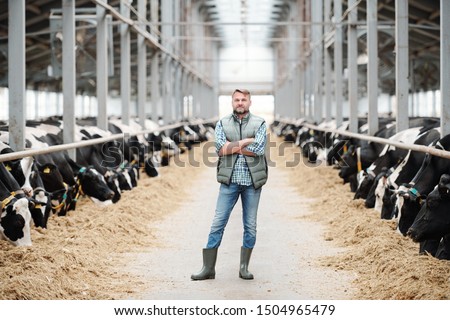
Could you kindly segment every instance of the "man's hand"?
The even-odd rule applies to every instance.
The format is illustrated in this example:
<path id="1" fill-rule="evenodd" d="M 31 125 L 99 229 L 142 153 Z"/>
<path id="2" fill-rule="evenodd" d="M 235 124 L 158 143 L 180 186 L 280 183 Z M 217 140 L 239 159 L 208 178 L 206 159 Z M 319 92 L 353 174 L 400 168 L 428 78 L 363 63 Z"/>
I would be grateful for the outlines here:
<path id="1" fill-rule="evenodd" d="M 231 142 L 227 141 L 220 150 L 219 152 L 219 156 L 234 154 L 236 153 L 250 156 L 254 156 L 254 153 L 247 150 L 244 148 L 254 142 L 256 140 L 253 138 L 247 138 L 242 140 Z"/>

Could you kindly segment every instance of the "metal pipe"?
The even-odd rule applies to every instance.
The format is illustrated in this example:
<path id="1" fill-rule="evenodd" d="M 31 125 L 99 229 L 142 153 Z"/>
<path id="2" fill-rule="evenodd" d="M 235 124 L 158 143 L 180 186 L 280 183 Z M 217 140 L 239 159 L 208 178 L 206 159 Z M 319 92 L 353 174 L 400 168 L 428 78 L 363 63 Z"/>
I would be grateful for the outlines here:
<path id="1" fill-rule="evenodd" d="M 123 133 L 121 134 L 115 134 L 108 137 L 87 140 L 65 144 L 52 146 L 42 149 L 31 149 L 5 154 L 0 154 L 0 162 L 9 161 L 31 156 L 45 154 L 83 147 L 108 142 L 117 139 L 123 138 L 125 134 L 130 134 L 128 133 Z M 156 129 L 151 129 L 130 133 L 134 135 L 153 133 L 154 132 L 159 132 L 176 128 L 182 125 L 186 125 L 193 124 L 191 125 L 215 122 L 219 119 L 213 117 L 212 119 L 200 120 L 199 121 L 181 122 L 170 125 L 159 127 Z"/>
<path id="2" fill-rule="evenodd" d="M 301 124 L 301 125 L 314 130 L 329 132 L 338 134 L 344 136 L 373 142 L 378 143 L 390 145 L 403 149 L 408 149 L 414 151 L 422 152 L 441 157 L 445 158 L 450 159 L 450 152 L 432 147 L 424 146 L 423 145 L 409 144 L 378 137 L 371 136 L 347 131 L 321 127 L 307 123 Z M 295 122 L 288 122 L 293 124 Z"/>

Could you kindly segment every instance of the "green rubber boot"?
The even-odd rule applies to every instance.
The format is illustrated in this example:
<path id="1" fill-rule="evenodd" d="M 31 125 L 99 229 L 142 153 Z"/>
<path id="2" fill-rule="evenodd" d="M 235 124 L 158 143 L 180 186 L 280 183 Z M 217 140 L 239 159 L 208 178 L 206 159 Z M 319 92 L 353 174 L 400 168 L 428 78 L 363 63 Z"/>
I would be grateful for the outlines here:
<path id="1" fill-rule="evenodd" d="M 239 277 L 246 280 L 250 280 L 254 279 L 254 276 L 248 271 L 248 267 L 251 255 L 253 248 L 247 248 L 241 247 L 240 264 L 240 266 Z"/>
<path id="2" fill-rule="evenodd" d="M 191 279 L 194 280 L 198 280 L 215 279 L 215 267 L 217 256 L 217 254 L 218 248 L 206 248 L 204 249 L 203 250 L 203 266 L 200 272 L 191 275 Z"/>

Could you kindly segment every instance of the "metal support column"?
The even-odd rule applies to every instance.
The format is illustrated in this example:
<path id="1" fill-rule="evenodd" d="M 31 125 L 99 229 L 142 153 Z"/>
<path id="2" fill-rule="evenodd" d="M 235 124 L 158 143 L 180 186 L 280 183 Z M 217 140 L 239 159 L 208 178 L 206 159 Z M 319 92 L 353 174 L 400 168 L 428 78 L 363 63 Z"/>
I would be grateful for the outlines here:
<path id="1" fill-rule="evenodd" d="M 62 0 L 63 12 L 63 54 L 62 61 L 63 103 L 63 124 L 64 122 L 63 139 L 64 143 L 71 143 L 75 141 L 75 134 L 74 130 L 75 126 L 75 108 L 76 86 L 76 54 L 75 49 L 76 45 L 75 38 L 75 0 Z M 74 160 L 76 156 L 76 149 L 72 149 L 68 150 L 69 156 Z"/>
<path id="2" fill-rule="evenodd" d="M 311 56 L 309 56 L 307 61 L 305 73 L 305 100 L 306 118 L 309 122 L 313 120 L 312 113 L 313 109 L 312 108 L 312 77 L 311 72 L 312 74 L 311 61 Z"/>
<path id="3" fill-rule="evenodd" d="M 173 69 L 172 62 L 170 56 L 166 55 L 163 59 L 163 86 L 162 90 L 163 98 L 163 114 L 164 124 L 168 124 L 172 120 L 172 110 L 174 101 L 172 96 L 173 92 L 173 75 L 172 77 Z M 161 27 L 163 39 L 162 44 L 169 52 L 173 53 L 173 45 L 170 41 L 174 36 L 174 29 L 172 24 L 174 23 L 173 15 L 174 11 L 174 5 L 173 1 L 161 1 L 161 17 L 162 27 Z"/>
<path id="4" fill-rule="evenodd" d="M 408 28 L 408 1 L 402 0 L 395 0 L 395 24 L 396 54 L 395 59 L 396 77 L 396 105 L 397 109 L 396 116 L 396 128 L 397 132 L 407 129 L 409 127 L 408 114 L 409 73 L 408 69 L 409 65 Z"/>
<path id="5" fill-rule="evenodd" d="M 358 131 L 358 94 L 357 71 L 358 66 L 357 65 L 357 30 L 356 26 L 357 20 L 357 7 L 354 7 L 348 15 L 348 57 L 347 61 L 348 75 L 348 86 L 349 108 L 349 131 L 357 133 Z M 348 8 L 355 6 L 356 0 L 348 0 Z"/>
<path id="6" fill-rule="evenodd" d="M 319 123 L 322 121 L 323 115 L 323 107 L 322 98 L 323 90 L 322 86 L 323 78 L 323 44 L 322 40 L 323 30 L 322 22 L 323 10 L 322 8 L 323 4 L 323 0 L 317 0 L 311 3 L 312 17 L 312 41 L 313 49 L 312 47 L 313 63 L 313 81 L 314 89 L 313 87 L 314 101 L 314 112 L 313 116 L 314 122 Z"/>
<path id="7" fill-rule="evenodd" d="M 161 99 L 160 90 L 160 79 L 159 56 L 159 52 L 155 52 L 152 57 L 151 66 L 151 107 L 152 105 L 151 117 L 154 122 L 157 122 L 161 114 L 159 110 L 160 110 Z"/>
<path id="8" fill-rule="evenodd" d="M 97 61 L 96 65 L 97 69 L 96 83 L 97 87 L 97 102 L 98 106 L 97 125 L 100 129 L 107 130 L 108 128 L 107 108 L 108 90 L 108 63 L 107 40 L 107 19 L 106 10 L 104 7 L 97 5 L 96 14 L 97 12 L 97 44 L 96 42 L 97 50 Z"/>
<path id="9" fill-rule="evenodd" d="M 146 111 L 147 83 L 147 50 L 146 46 L 145 39 L 142 35 L 138 34 L 137 42 L 138 50 L 138 56 L 137 60 L 138 68 L 138 91 L 137 104 L 138 110 L 139 124 L 145 129 Z M 138 9 L 139 15 L 142 19 L 146 17 L 146 12 L 147 0 L 138 0 Z M 141 27 L 145 30 L 145 26 L 143 23 Z"/>
<path id="10" fill-rule="evenodd" d="M 338 127 L 342 124 L 343 118 L 343 111 L 342 100 L 343 92 L 342 83 L 343 49 L 343 41 L 341 21 L 342 13 L 342 0 L 334 0 L 334 14 L 336 21 L 335 29 L 334 48 L 334 74 L 335 106 L 335 110 L 336 126 Z"/>
<path id="11" fill-rule="evenodd" d="M 325 93 L 325 121 L 330 121 L 332 117 L 332 111 L 331 109 L 332 105 L 332 101 L 331 97 L 332 93 L 331 84 L 331 76 L 332 72 L 331 67 L 331 58 L 330 53 L 327 46 L 324 46 L 323 53 L 324 51 L 324 71 Z M 324 14 L 322 20 L 324 24 L 324 33 L 327 34 L 331 29 L 327 19 L 330 15 L 331 9 L 331 0 L 324 0 Z"/>
<path id="12" fill-rule="evenodd" d="M 174 116 L 177 121 L 181 121 L 182 119 L 183 112 L 182 111 L 183 104 L 182 83 L 182 69 L 181 65 L 177 64 L 175 68 L 175 79 L 174 83 L 175 87 L 174 89 L 175 107 L 175 112 Z"/>
<path id="13" fill-rule="evenodd" d="M 187 108 L 188 88 L 188 78 L 187 76 L 188 74 L 185 69 L 181 69 L 181 118 L 184 119 L 189 119 L 189 116 Z"/>
<path id="14" fill-rule="evenodd" d="M 152 108 L 151 113 L 151 117 L 153 121 L 158 122 L 159 116 L 160 114 L 159 110 L 161 106 L 160 83 L 160 78 L 159 76 L 160 72 L 159 68 L 160 54 L 157 48 L 152 56 L 151 67 L 151 106 Z M 153 25 L 151 31 L 152 35 L 157 36 L 157 26 L 155 26 L 159 21 L 159 0 L 150 0 L 150 18 Z"/>
<path id="15" fill-rule="evenodd" d="M 440 37 L 441 41 L 440 50 L 440 89 L 441 97 L 440 101 L 441 119 L 441 137 L 450 134 L 450 93 L 448 89 L 450 85 L 450 59 L 449 61 L 450 53 L 450 18 L 450 2 L 447 0 L 440 0 L 441 16 L 441 26 Z"/>
<path id="16" fill-rule="evenodd" d="M 25 80 L 26 73 L 25 70 L 26 66 L 25 51 L 25 0 L 9 0 L 8 53 L 8 68 L 9 104 L 9 144 L 13 151 L 21 151 L 25 149 L 25 132 L 26 110 L 26 93 L 25 89 L 26 85 Z"/>
<path id="17" fill-rule="evenodd" d="M 121 98 L 122 108 L 122 123 L 129 125 L 130 121 L 130 111 L 131 89 L 131 72 L 130 68 L 131 64 L 130 61 L 131 57 L 130 34 L 129 25 L 123 22 L 120 26 L 120 32 L 121 64 L 120 69 L 121 73 L 120 78 Z M 130 10 L 128 6 L 128 0 L 120 2 L 120 14 L 126 18 L 130 18 Z"/>
<path id="18" fill-rule="evenodd" d="M 163 68 L 162 79 L 163 77 L 162 86 L 163 86 L 162 90 L 163 98 L 162 96 L 163 108 L 162 113 L 164 124 L 165 125 L 169 124 L 171 120 L 172 93 L 171 88 L 172 90 L 172 79 L 171 75 L 172 71 L 171 66 L 171 58 L 166 55 L 163 60 Z"/>
<path id="19" fill-rule="evenodd" d="M 378 51 L 377 20 L 378 0 L 372 0 L 367 2 L 367 49 L 368 55 L 367 76 L 368 98 L 368 135 L 374 135 L 378 130 Z"/>

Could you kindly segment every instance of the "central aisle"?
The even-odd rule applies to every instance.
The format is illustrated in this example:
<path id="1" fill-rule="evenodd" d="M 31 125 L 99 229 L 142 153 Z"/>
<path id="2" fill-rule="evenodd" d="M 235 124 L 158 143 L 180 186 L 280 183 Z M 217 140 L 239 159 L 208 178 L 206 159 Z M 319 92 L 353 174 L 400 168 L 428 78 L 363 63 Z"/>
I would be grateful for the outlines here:
<path id="1" fill-rule="evenodd" d="M 241 204 L 239 200 L 233 211 L 218 253 L 215 280 L 191 281 L 190 274 L 199 271 L 202 265 L 202 249 L 205 245 L 214 212 L 219 186 L 215 178 L 215 168 L 203 168 L 192 183 L 191 191 L 184 204 L 161 221 L 152 223 L 152 229 L 160 246 L 148 248 L 148 252 L 139 254 L 136 260 L 130 268 L 132 273 L 137 273 L 149 287 L 148 291 L 130 298 L 137 299 L 181 299 L 185 300 L 192 299 L 239 299 L 349 299 L 351 295 L 351 276 L 343 272 L 321 267 L 317 260 L 322 256 L 332 256 L 339 251 L 324 240 L 322 226 L 301 217 L 308 213 L 308 199 L 300 197 L 293 186 L 288 185 L 288 170 L 271 167 L 269 171 L 269 181 L 263 188 L 258 216 L 258 234 L 249 269 L 256 276 L 253 281 L 242 280 L 238 276 L 240 249 L 242 240 Z"/>

